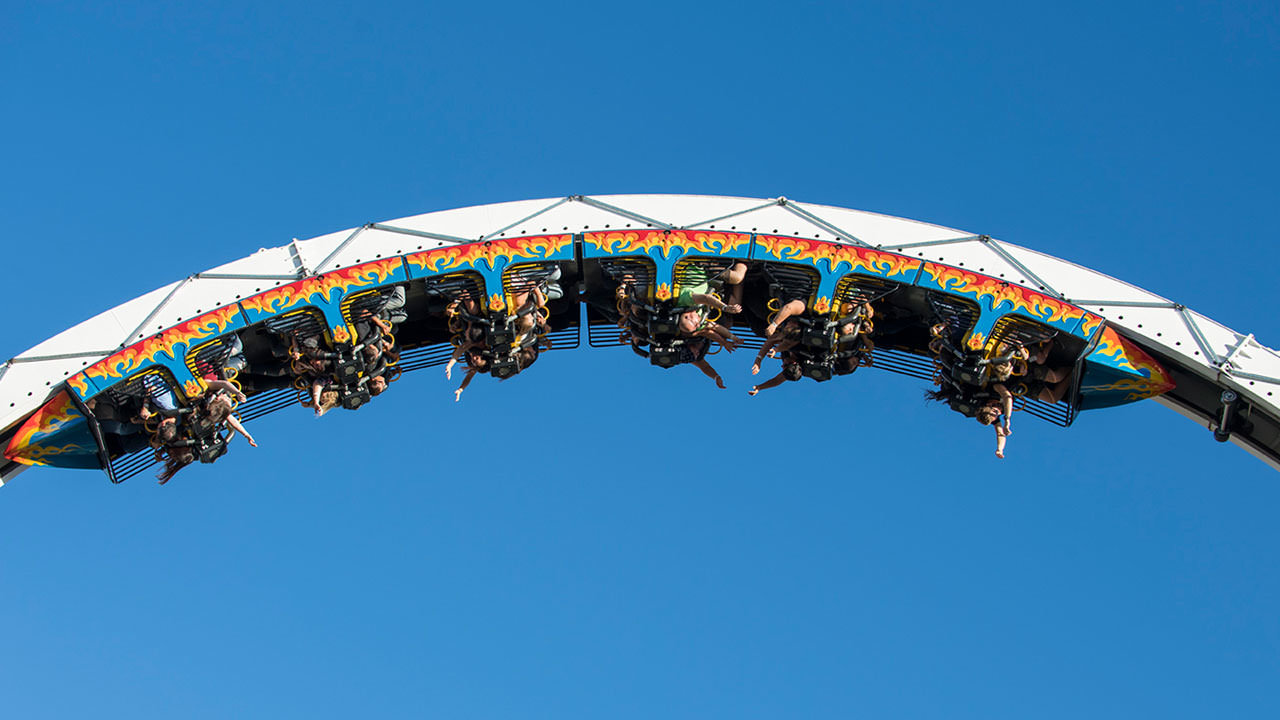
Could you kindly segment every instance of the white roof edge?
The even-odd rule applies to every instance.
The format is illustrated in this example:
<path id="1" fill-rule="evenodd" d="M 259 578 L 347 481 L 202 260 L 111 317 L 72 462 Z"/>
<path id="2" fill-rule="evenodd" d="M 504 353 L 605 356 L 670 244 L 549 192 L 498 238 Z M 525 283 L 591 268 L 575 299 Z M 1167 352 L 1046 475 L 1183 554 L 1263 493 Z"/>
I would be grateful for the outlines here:
<path id="1" fill-rule="evenodd" d="M 1280 398 L 1265 397 L 1265 391 L 1280 392 L 1280 353 L 1255 341 L 1256 347 L 1266 351 L 1265 357 L 1243 355 L 1233 359 L 1232 367 L 1225 371 L 1211 360 L 1193 355 L 1191 334 L 1179 309 L 1159 309 L 1143 313 L 1146 319 L 1140 327 L 1119 318 L 1120 313 L 1101 311 L 1087 307 L 1118 327 L 1150 343 L 1198 374 L 1214 382 L 1237 389 L 1254 402 L 1269 406 L 1274 413 L 1280 415 Z M 794 201 L 795 205 L 826 222 L 842 226 L 856 236 L 856 220 L 861 217 L 877 219 L 867 225 L 882 234 L 872 237 L 859 237 L 866 243 L 892 248 L 894 226 L 901 227 L 908 236 L 907 227 L 926 227 L 954 234 L 959 238 L 977 234 L 938 224 L 867 211 Z M 113 314 L 139 299 L 134 299 L 103 312 L 17 355 L 17 359 L 31 358 L 38 348 L 56 339 L 67 341 L 53 344 L 60 348 L 73 347 L 82 352 L 114 349 L 122 338 L 118 332 L 108 333 L 106 326 L 120 324 L 103 322 L 103 327 L 95 329 L 94 321 L 115 318 Z M 38 381 L 42 390 L 46 381 L 54 385 L 64 380 L 65 363 L 51 362 L 58 369 L 47 378 L 31 372 L 7 373 L 0 377 L 0 427 L 6 426 L 40 406 L 15 387 L 16 375 L 21 375 L 23 383 Z M 1133 293 L 1139 293 L 1155 302 L 1175 304 L 1174 302 L 1114 277 L 1025 246 L 998 240 L 1000 247 L 1034 254 L 1045 267 L 1035 271 L 1052 285 L 1054 268 L 1069 269 L 1096 284 L 1095 288 L 1104 288 L 1108 285 L 1125 288 Z M 698 194 L 643 194 L 633 195 L 609 194 L 605 195 L 585 196 L 625 209 L 629 200 L 644 204 L 648 214 L 653 215 L 664 199 L 688 198 L 750 203 L 762 206 L 758 211 L 768 211 L 780 198 L 760 198 Z M 225 281 L 197 278 L 193 275 L 182 291 L 192 308 L 212 309 L 215 303 L 224 305 L 233 300 L 213 297 L 226 289 Z M 391 225 L 412 219 L 419 225 L 430 222 L 431 217 L 474 208 L 498 208 L 509 205 L 537 203 L 555 203 L 570 195 L 450 208 L 383 221 Z M 1252 386 L 1231 376 L 1231 371 L 1254 374 L 1278 381 L 1260 389 L 1255 378 Z M 1221 335 L 1223 330 L 1243 339 L 1246 335 L 1192 311 L 1191 318 L 1201 318 L 1213 324 L 1211 330 Z M 1070 301 L 1108 299 L 1104 297 L 1086 297 L 1087 293 L 1073 292 L 1071 287 L 1054 287 Z M 360 226 L 299 241 L 299 245 L 352 233 Z M 921 247 L 916 254 L 924 259 L 945 262 L 931 247 Z M 497 228 L 477 227 L 467 237 L 480 237 Z M 290 243 L 263 250 L 276 251 L 288 248 Z M 131 308 L 130 319 L 146 308 Z M 91 362 L 101 359 L 103 355 L 82 358 Z M 37 362 L 24 365 L 26 371 L 42 363 Z M 163 318 L 157 318 L 154 322 L 173 318 L 166 313 Z M 352 244 L 357 249 L 361 240 L 358 236 Z M 146 335 L 154 331 L 154 325 L 149 324 Z M 144 297 L 158 290 L 151 290 L 138 297 Z M 324 270 L 337 269 L 343 265 L 335 265 Z M 99 347 L 105 341 L 109 346 Z M 163 323 L 166 328 L 173 323 Z M 327 240 L 317 244 L 325 245 Z"/>

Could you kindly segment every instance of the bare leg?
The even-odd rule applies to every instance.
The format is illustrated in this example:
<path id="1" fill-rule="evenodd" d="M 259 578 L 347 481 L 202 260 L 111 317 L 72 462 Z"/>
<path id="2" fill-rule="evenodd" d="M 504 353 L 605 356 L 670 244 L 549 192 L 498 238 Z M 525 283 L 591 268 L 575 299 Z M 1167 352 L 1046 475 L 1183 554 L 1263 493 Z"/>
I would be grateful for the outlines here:
<path id="1" fill-rule="evenodd" d="M 805 302 L 801 300 L 792 300 L 785 304 L 779 311 L 773 321 L 766 327 L 766 337 L 772 337 L 783 323 L 789 318 L 800 314 L 804 312 L 806 308 Z"/>
<path id="2" fill-rule="evenodd" d="M 743 283 L 747 269 L 746 263 L 740 262 L 736 262 L 729 268 L 722 273 L 725 284 L 731 287 L 729 307 L 732 308 L 736 307 L 739 310 L 725 310 L 732 314 L 740 311 L 743 293 Z"/>
<path id="3" fill-rule="evenodd" d="M 704 360 L 697 360 L 691 363 L 706 375 L 714 380 L 719 389 L 725 389 L 725 385 L 722 378 L 719 374 L 709 363 Z"/>
<path id="4" fill-rule="evenodd" d="M 1068 378 L 1071 373 L 1071 369 L 1067 368 L 1046 368 L 1042 380 L 1047 383 L 1054 384 L 1058 383 Z"/>
<path id="5" fill-rule="evenodd" d="M 1062 400 L 1070 389 L 1071 379 L 1069 376 L 1062 379 L 1052 386 L 1042 389 L 1038 395 L 1038 399 L 1044 402 L 1052 404 L 1056 403 Z"/>
<path id="6" fill-rule="evenodd" d="M 1043 365 L 1047 360 L 1053 344 L 1049 341 L 1045 341 L 1040 344 L 1035 353 L 1031 358 L 1031 362 L 1038 365 Z"/>

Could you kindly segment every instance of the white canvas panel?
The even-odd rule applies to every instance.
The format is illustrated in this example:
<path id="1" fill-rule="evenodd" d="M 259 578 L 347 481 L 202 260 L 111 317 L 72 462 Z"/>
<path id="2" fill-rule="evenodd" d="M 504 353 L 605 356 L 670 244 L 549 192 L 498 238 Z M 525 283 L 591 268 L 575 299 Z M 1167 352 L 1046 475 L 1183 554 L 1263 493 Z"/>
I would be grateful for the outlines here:
<path id="1" fill-rule="evenodd" d="M 1019 246 L 1002 243 L 1002 247 L 1017 260 L 1034 273 L 1060 289 L 1070 288 L 1067 299 L 1094 300 L 1106 300 L 1118 302 L 1165 302 L 1164 298 L 1093 270 Z"/>

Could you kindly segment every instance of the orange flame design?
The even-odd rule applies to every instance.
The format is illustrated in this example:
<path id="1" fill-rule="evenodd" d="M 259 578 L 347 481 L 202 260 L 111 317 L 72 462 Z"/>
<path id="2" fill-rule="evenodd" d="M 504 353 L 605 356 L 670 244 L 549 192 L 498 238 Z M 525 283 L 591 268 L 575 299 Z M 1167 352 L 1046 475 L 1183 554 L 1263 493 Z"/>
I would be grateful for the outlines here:
<path id="1" fill-rule="evenodd" d="M 174 350 L 179 344 L 185 344 L 189 347 L 196 341 L 222 333 L 232 322 L 240 309 L 235 305 L 229 305 L 176 326 L 121 350 L 87 368 L 82 374 L 87 377 L 108 379 L 126 377 L 163 353 L 177 360 Z M 82 383 L 75 383 L 78 390 Z"/>
<path id="2" fill-rule="evenodd" d="M 53 456 L 76 452 L 92 451 L 96 452 L 96 448 L 88 448 L 74 443 L 70 443 L 62 446 L 35 445 L 24 448 L 21 454 L 7 457 L 16 462 L 27 465 L 48 465 L 43 459 Z"/>
<path id="3" fill-rule="evenodd" d="M 497 258 L 501 257 L 511 260 L 530 258 L 549 258 L 572 243 L 572 235 L 563 235 L 536 236 L 519 238 L 505 238 L 488 241 L 485 254 L 492 266 Z"/>
<path id="4" fill-rule="evenodd" d="M 1172 388 L 1159 383 L 1154 383 L 1139 379 L 1128 378 L 1118 380 L 1105 385 L 1092 385 L 1083 387 L 1082 391 L 1086 393 L 1100 393 L 1118 391 L 1129 391 L 1125 397 L 1126 401 L 1136 401 L 1160 395 Z"/>
<path id="5" fill-rule="evenodd" d="M 1083 336 L 1087 338 L 1091 337 L 1095 329 L 1102 323 L 1103 319 L 1098 315 L 1085 311 L 1084 317 L 1080 326 L 1079 331 Z"/>
<path id="6" fill-rule="evenodd" d="M 814 303 L 813 310 L 815 313 L 824 314 L 830 310 L 831 306 L 830 298 L 823 296 L 816 298 Z"/>
<path id="7" fill-rule="evenodd" d="M 345 326 L 335 326 L 330 329 L 332 337 L 335 342 L 344 343 L 350 341 L 351 337 L 350 333 Z"/>
<path id="8" fill-rule="evenodd" d="M 194 398 L 198 396 L 204 391 L 204 384 L 198 380 L 186 380 L 183 385 L 183 392 L 186 398 Z"/>
<path id="9" fill-rule="evenodd" d="M 990 296 L 993 308 L 998 310 L 1003 303 L 1011 304 L 1013 310 L 1021 310 L 1044 322 L 1065 323 L 1081 318 L 1086 314 L 1084 310 L 1037 292 L 987 276 L 965 271 L 961 269 L 929 262 L 925 263 L 924 270 L 938 285 L 947 291 L 972 296 L 976 299 Z"/>
<path id="10" fill-rule="evenodd" d="M 439 248 L 415 253 L 405 256 L 405 260 L 419 269 L 432 274 L 445 272 L 467 266 L 474 268 L 478 260 L 488 260 L 492 267 L 498 257 L 510 260 L 530 258 L 549 258 L 573 242 L 570 234 L 506 238 Z"/>
<path id="11" fill-rule="evenodd" d="M 484 246 L 478 242 L 465 245 L 439 248 L 415 253 L 405 256 L 406 261 L 420 269 L 434 274 L 445 272 L 465 266 L 473 267 L 478 260 L 485 258 Z"/>
<path id="12" fill-rule="evenodd" d="M 355 288 L 381 284 L 391 277 L 402 267 L 398 257 L 374 261 L 298 281 L 264 292 L 241 301 L 241 305 L 247 310 L 269 315 L 277 314 L 309 301 L 312 297 L 319 296 L 326 302 L 335 289 L 344 294 Z"/>
<path id="13" fill-rule="evenodd" d="M 669 300 L 672 296 L 671 286 L 666 283 L 661 283 L 656 286 L 655 296 L 657 300 L 662 301 Z"/>
<path id="14" fill-rule="evenodd" d="M 924 261 L 905 256 L 856 246 L 802 238 L 779 236 L 757 236 L 756 240 L 768 252 L 783 261 L 803 261 L 818 265 L 823 259 L 828 261 L 832 272 L 841 272 L 841 265 L 848 264 L 850 272 L 860 270 L 875 275 L 890 277 L 908 274 L 918 269 Z"/>
<path id="15" fill-rule="evenodd" d="M 66 424 L 82 417 L 71 398 L 65 390 L 57 394 L 31 416 L 19 429 L 6 449 L 4 455 L 12 460 L 26 464 L 44 464 L 35 461 L 44 456 L 38 454 L 41 446 L 34 446 L 30 443 L 38 436 L 53 434 Z"/>
<path id="16" fill-rule="evenodd" d="M 980 332 L 974 332 L 968 340 L 968 345 L 971 350 L 979 350 L 984 347 L 987 338 Z"/>
<path id="17" fill-rule="evenodd" d="M 79 373 L 70 377 L 67 382 L 77 393 L 79 397 L 83 398 L 89 394 L 89 386 L 83 373 Z"/>
<path id="18" fill-rule="evenodd" d="M 654 249 L 658 249 L 663 257 L 669 257 L 674 249 L 719 255 L 723 255 L 750 243 L 750 234 L 695 231 L 649 231 L 619 231 L 583 234 L 584 241 L 595 245 L 603 252 L 610 254 L 642 254 Z"/>
<path id="19" fill-rule="evenodd" d="M 1152 394 L 1160 394 L 1176 387 L 1176 384 L 1166 370 L 1154 359 L 1130 341 L 1110 327 L 1106 327 L 1092 355 L 1107 357 L 1119 368 L 1147 378 L 1147 383 L 1157 388 Z"/>
<path id="20" fill-rule="evenodd" d="M 494 293 L 490 295 L 488 304 L 491 311 L 500 311 L 506 308 L 506 304 L 503 295 L 500 293 Z"/>
<path id="21" fill-rule="evenodd" d="M 1112 328 L 1108 327 L 1104 331 L 1092 354 L 1110 359 L 1116 367 L 1136 373 L 1137 369 L 1129 360 L 1125 352 L 1124 346 L 1119 336 Z"/>

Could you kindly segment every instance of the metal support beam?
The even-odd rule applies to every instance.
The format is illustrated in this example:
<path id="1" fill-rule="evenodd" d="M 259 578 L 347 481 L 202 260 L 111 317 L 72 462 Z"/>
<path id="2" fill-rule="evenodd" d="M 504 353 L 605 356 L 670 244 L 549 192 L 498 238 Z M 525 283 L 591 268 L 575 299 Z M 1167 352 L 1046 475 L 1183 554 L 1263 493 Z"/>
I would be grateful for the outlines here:
<path id="1" fill-rule="evenodd" d="M 689 229 L 707 225 L 747 214 L 778 205 L 777 200 L 751 208 L 720 216 L 683 226 L 683 229 Z"/>
<path id="2" fill-rule="evenodd" d="M 554 203 L 527 216 L 489 233 L 481 237 L 479 241 L 486 241 L 530 220 L 554 209 L 561 205 L 571 201 L 571 198 L 567 197 L 561 199 Z"/>
<path id="3" fill-rule="evenodd" d="M 300 250 L 297 243 L 297 239 L 293 238 L 289 245 L 290 258 L 294 264 L 296 269 L 296 277 L 289 279 L 299 279 L 307 277 L 310 274 L 302 258 Z"/>
<path id="4" fill-rule="evenodd" d="M 478 241 L 478 238 L 464 238 L 448 235 L 392 226 L 380 223 L 374 223 L 366 227 L 377 230 L 388 232 L 401 234 L 457 244 L 467 244 Z"/>
<path id="5" fill-rule="evenodd" d="M 1227 355 L 1223 357 L 1220 363 L 1224 370 L 1228 370 L 1233 358 L 1239 353 L 1247 343 L 1254 340 L 1254 337 L 1251 333 L 1240 338 L 1238 342 L 1228 351 Z"/>
<path id="6" fill-rule="evenodd" d="M 319 275 L 323 272 L 325 267 L 335 258 L 367 228 L 371 226 L 369 225 L 358 227 L 319 263 L 311 274 Z M 305 271 L 305 266 L 301 269 Z"/>
<path id="7" fill-rule="evenodd" d="M 983 234 L 979 240 L 1012 266 L 1027 279 L 1033 282 L 1042 290 L 1059 297 L 1065 296 L 1055 289 L 1046 281 L 1034 273 L 1005 249 L 995 240 Z"/>
<path id="8" fill-rule="evenodd" d="M 198 279 L 225 280 L 250 280 L 281 281 L 285 280 L 292 281 L 299 279 L 294 275 L 264 274 L 209 273 L 197 273 L 194 277 Z"/>
<path id="9" fill-rule="evenodd" d="M 1179 314 L 1209 363 L 1218 365 L 1220 361 L 1217 355 L 1212 349 L 1199 327 L 1191 313 L 1185 307 L 1179 306 L 1177 309 Z"/>
<path id="10" fill-rule="evenodd" d="M 671 230 L 677 229 L 675 227 L 665 222 L 623 209 L 618 207 L 595 199 L 588 196 L 572 196 L 571 199 L 576 200 L 590 206 L 618 215 L 622 217 L 651 225 L 662 229 Z"/>
<path id="11" fill-rule="evenodd" d="M 88 351 L 72 353 L 37 356 L 16 357 L 9 360 L 6 365 L 11 364 L 30 363 L 84 358 L 89 357 L 102 357 L 111 354 L 115 349 L 102 351 Z"/>
<path id="12" fill-rule="evenodd" d="M 1258 382 L 1280 385 L 1280 377 L 1273 377 L 1252 373 L 1239 371 L 1232 369 L 1225 369 L 1225 374 L 1234 379 L 1252 380 Z"/>
<path id="13" fill-rule="evenodd" d="M 148 324 L 165 308 L 176 295 L 193 280 L 194 276 L 189 276 L 175 286 L 167 295 L 143 320 L 136 328 L 125 336 L 119 347 L 126 347 L 136 340 L 135 336 L 140 334 L 144 336 L 148 333 L 143 332 Z"/>
<path id="14" fill-rule="evenodd" d="M 1101 307 L 1127 307 L 1161 309 L 1178 309 L 1180 306 L 1176 303 L 1166 301 L 1162 302 L 1134 301 L 1122 301 L 1079 299 L 1063 298 L 1070 303 L 1079 306 L 1083 306 L 1087 305 Z"/>
<path id="15" fill-rule="evenodd" d="M 879 249 L 891 251 L 898 251 L 906 249 L 911 249 L 923 247 L 928 247 L 969 242 L 980 241 L 982 236 L 976 235 L 970 235 L 957 238 L 901 244 L 902 245 L 875 246 Z"/>
<path id="16" fill-rule="evenodd" d="M 816 215 L 789 201 L 784 197 L 778 198 L 778 204 L 788 211 L 837 236 L 837 239 L 845 239 L 857 245 L 864 247 L 872 246 L 856 236 L 841 229 Z"/>

